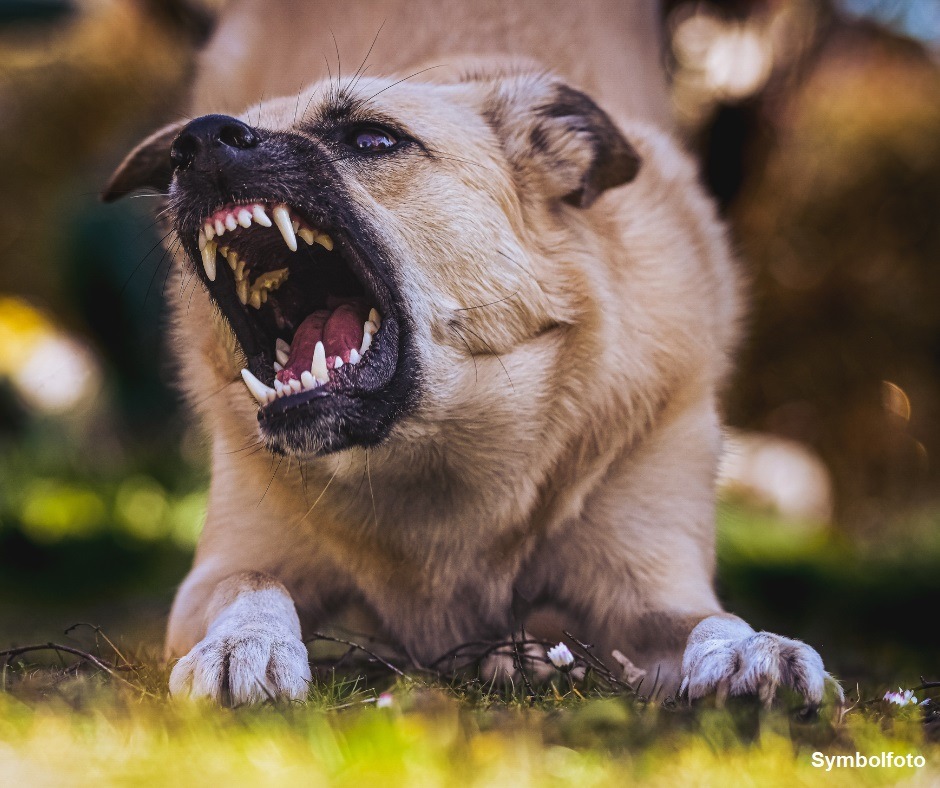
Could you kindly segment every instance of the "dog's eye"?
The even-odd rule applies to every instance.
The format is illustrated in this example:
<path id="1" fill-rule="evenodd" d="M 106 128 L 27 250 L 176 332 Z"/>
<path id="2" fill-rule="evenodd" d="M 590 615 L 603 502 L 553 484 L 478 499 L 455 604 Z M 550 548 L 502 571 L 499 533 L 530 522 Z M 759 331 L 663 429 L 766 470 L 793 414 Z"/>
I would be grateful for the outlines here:
<path id="1" fill-rule="evenodd" d="M 388 150 L 398 144 L 398 139 L 390 132 L 384 129 L 376 127 L 358 127 L 351 130 L 347 136 L 345 143 L 358 150 L 365 152 L 380 152 Z"/>

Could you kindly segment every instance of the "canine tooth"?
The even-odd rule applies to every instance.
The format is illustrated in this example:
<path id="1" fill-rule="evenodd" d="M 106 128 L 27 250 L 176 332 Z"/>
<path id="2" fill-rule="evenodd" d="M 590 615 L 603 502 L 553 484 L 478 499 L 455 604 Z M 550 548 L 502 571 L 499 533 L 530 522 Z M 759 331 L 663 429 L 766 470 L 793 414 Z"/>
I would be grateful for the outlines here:
<path id="1" fill-rule="evenodd" d="M 301 383 L 304 390 L 311 390 L 318 387 L 317 381 L 309 371 L 304 371 L 301 375 Z"/>
<path id="2" fill-rule="evenodd" d="M 207 240 L 212 240 L 215 236 L 215 231 L 211 222 L 207 221 L 206 220 L 203 231 L 205 236 Z"/>
<path id="3" fill-rule="evenodd" d="M 284 340 L 279 338 L 276 343 L 276 355 L 277 359 L 282 365 L 286 365 L 289 358 L 290 347 Z"/>
<path id="4" fill-rule="evenodd" d="M 260 309 L 261 303 L 261 294 L 259 290 L 254 290 L 250 293 L 249 300 L 249 304 L 256 309 Z"/>
<path id="5" fill-rule="evenodd" d="M 237 221 L 243 228 L 247 228 L 251 226 L 252 220 L 252 215 L 247 209 L 243 209 L 238 212 L 237 217 Z"/>
<path id="6" fill-rule="evenodd" d="M 364 333 L 368 333 L 374 335 L 379 330 L 376 324 L 369 319 L 364 325 Z"/>
<path id="7" fill-rule="evenodd" d="M 230 268 L 233 272 L 237 269 L 239 260 L 236 252 L 232 251 L 223 250 L 220 250 L 226 258 Z"/>
<path id="8" fill-rule="evenodd" d="M 296 252 L 298 247 L 296 238 L 287 206 L 282 203 L 273 209 L 274 222 L 277 226 L 286 244 L 290 250 Z"/>
<path id="9" fill-rule="evenodd" d="M 224 233 L 226 228 L 222 221 L 223 220 L 215 220 L 214 227 L 216 236 L 222 236 Z"/>
<path id="10" fill-rule="evenodd" d="M 237 262 L 237 266 L 235 272 L 235 276 L 237 280 L 245 280 L 247 283 L 246 268 L 246 262 L 243 258 L 239 258 Z"/>
<path id="11" fill-rule="evenodd" d="M 311 372 L 319 383 L 327 383 L 329 379 L 328 370 L 326 364 L 325 348 L 321 340 L 316 343 L 316 344 L 311 366 Z"/>
<path id="12" fill-rule="evenodd" d="M 369 349 L 371 345 L 372 339 L 372 335 L 366 330 L 363 335 L 363 340 L 359 352 L 360 356 L 364 355 Z"/>
<path id="13" fill-rule="evenodd" d="M 246 305 L 248 301 L 249 288 L 247 278 L 242 278 L 237 281 L 236 288 L 237 295 L 240 301 L 244 305 Z"/>
<path id="14" fill-rule="evenodd" d="M 329 251 L 332 251 L 334 247 L 334 243 L 332 239 L 329 235 L 323 233 L 319 233 L 316 238 L 316 243 L 322 246 Z"/>
<path id="15" fill-rule="evenodd" d="M 204 231 L 200 230 L 197 241 L 200 252 L 205 248 L 207 241 L 206 235 L 205 235 Z"/>
<path id="16" fill-rule="evenodd" d="M 268 217 L 263 206 L 257 204 L 252 207 L 252 215 L 255 222 L 264 227 L 271 227 L 272 225 L 271 219 Z"/>
<path id="17" fill-rule="evenodd" d="M 246 385 L 259 404 L 263 406 L 269 402 L 269 396 L 277 392 L 264 384 L 259 380 L 246 368 L 241 370 L 241 375 Z"/>
<path id="18" fill-rule="evenodd" d="M 355 365 L 361 360 L 361 356 L 357 350 L 353 349 L 350 352 L 349 363 Z"/>
<path id="19" fill-rule="evenodd" d="M 216 277 L 216 256 L 217 246 L 214 241 L 207 241 L 205 246 L 201 251 L 203 265 L 207 276 L 210 281 L 215 281 Z"/>
<path id="20" fill-rule="evenodd" d="M 273 366 L 274 366 L 275 373 L 280 371 L 284 368 L 282 364 L 278 362 L 275 362 Z"/>
<path id="21" fill-rule="evenodd" d="M 289 386 L 293 393 L 298 393 L 304 389 L 300 380 L 296 378 L 292 378 L 289 382 Z"/>
<path id="22" fill-rule="evenodd" d="M 234 231 L 238 225 L 238 222 L 233 214 L 229 213 L 225 218 L 224 222 L 226 229 L 230 231 Z"/>
<path id="23" fill-rule="evenodd" d="M 379 314 L 375 308 L 371 308 L 368 318 L 368 321 L 373 323 L 376 327 L 377 332 L 381 326 L 381 318 Z"/>
<path id="24" fill-rule="evenodd" d="M 308 245 L 313 245 L 315 240 L 315 236 L 312 230 L 308 228 L 301 228 L 297 231 L 297 235 Z"/>

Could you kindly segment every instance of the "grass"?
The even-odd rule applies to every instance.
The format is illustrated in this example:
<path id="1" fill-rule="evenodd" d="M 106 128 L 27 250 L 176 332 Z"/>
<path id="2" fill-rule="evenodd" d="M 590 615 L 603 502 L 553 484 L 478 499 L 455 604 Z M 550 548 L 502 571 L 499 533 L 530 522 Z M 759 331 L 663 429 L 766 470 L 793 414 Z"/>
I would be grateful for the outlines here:
<path id="1" fill-rule="evenodd" d="M 113 677 L 82 661 L 36 664 L 23 655 L 4 672 L 0 704 L 0 784 L 24 786 L 145 785 L 224 785 L 385 786 L 613 786 L 638 782 L 651 785 L 891 785 L 907 779 L 926 786 L 940 782 L 940 704 L 901 707 L 879 700 L 856 702 L 843 714 L 828 705 L 812 720 L 798 713 L 787 695 L 769 712 L 744 699 L 718 710 L 708 703 L 691 708 L 670 702 L 651 704 L 629 693 L 612 694 L 588 685 L 574 693 L 561 676 L 529 698 L 523 688 L 496 690 L 473 680 L 447 684 L 410 678 L 366 683 L 356 665 L 339 672 L 320 672 L 305 703 L 230 709 L 166 698 L 166 668 L 153 659 L 134 659 L 135 667 Z M 925 757 L 925 767 L 837 768 L 828 772 L 813 765 L 813 753 L 878 755 L 883 752 Z"/>

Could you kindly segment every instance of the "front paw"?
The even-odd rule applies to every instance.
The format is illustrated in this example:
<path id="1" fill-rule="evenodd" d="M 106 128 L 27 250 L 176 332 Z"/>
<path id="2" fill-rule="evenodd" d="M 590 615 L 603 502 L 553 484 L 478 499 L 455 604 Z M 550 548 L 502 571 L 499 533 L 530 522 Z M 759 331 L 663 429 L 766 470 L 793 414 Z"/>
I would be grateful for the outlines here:
<path id="1" fill-rule="evenodd" d="M 240 626 L 234 621 L 210 633 L 176 664 L 171 673 L 169 685 L 173 697 L 207 698 L 232 706 L 269 700 L 300 700 L 305 699 L 311 675 L 305 644 L 291 632 L 256 625 L 249 627 Z"/>
<path id="2" fill-rule="evenodd" d="M 821 657 L 813 648 L 800 641 L 765 632 L 750 632 L 746 634 L 735 633 L 730 637 L 711 637 L 696 639 L 694 630 L 684 654 L 682 668 L 683 680 L 679 695 L 686 694 L 690 702 L 714 692 L 720 706 L 728 696 L 757 695 L 765 705 L 770 705 L 780 685 L 791 688 L 802 696 L 808 706 L 815 707 L 822 702 L 827 681 L 833 684 L 840 701 L 844 698 L 840 685 L 825 671 Z"/>

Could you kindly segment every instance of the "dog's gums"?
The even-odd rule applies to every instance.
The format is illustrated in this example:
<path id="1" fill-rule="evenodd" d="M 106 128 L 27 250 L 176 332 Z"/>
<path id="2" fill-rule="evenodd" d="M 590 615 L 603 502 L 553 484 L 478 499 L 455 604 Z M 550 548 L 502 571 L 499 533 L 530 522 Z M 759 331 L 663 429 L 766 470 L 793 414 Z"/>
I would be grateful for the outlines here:
<path id="1" fill-rule="evenodd" d="M 359 364 L 368 352 L 382 322 L 380 312 L 367 300 L 364 287 L 359 293 L 350 281 L 341 281 L 334 271 L 333 278 L 317 282 L 322 286 L 302 293 L 283 286 L 290 280 L 292 267 L 297 271 L 293 280 L 310 276 L 302 267 L 327 268 L 338 261 L 323 259 L 336 248 L 330 235 L 313 227 L 285 203 L 271 205 L 256 202 L 247 204 L 229 204 L 213 212 L 202 224 L 197 241 L 206 277 L 213 284 L 217 279 L 219 254 L 227 264 L 233 275 L 235 292 L 242 307 L 250 306 L 258 312 L 257 318 L 275 329 L 272 385 L 267 385 L 247 368 L 242 370 L 242 378 L 260 406 L 264 407 L 278 399 L 329 386 L 332 374 L 346 366 Z M 282 260 L 270 246 L 270 241 L 279 234 L 288 250 Z M 324 251 L 313 257 L 301 253 L 298 238 L 308 247 L 320 246 Z M 322 307 L 306 312 L 308 306 Z"/>

